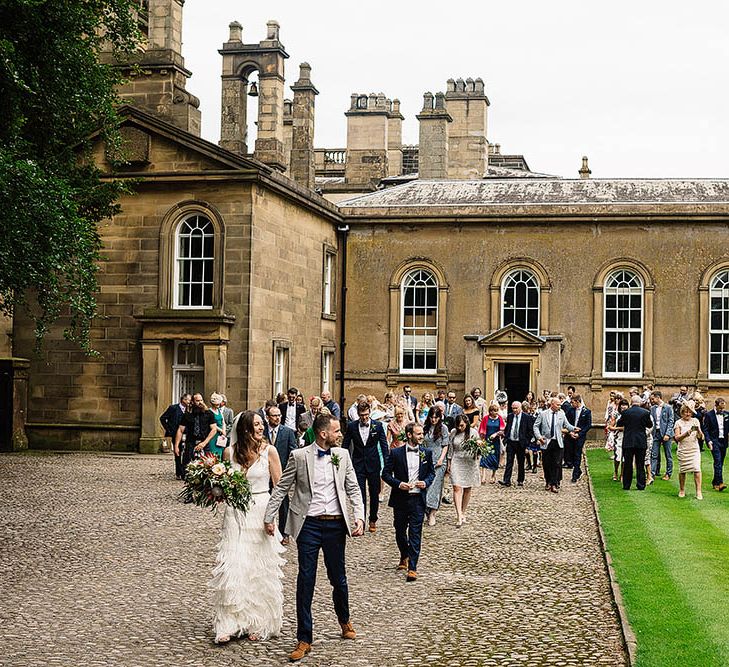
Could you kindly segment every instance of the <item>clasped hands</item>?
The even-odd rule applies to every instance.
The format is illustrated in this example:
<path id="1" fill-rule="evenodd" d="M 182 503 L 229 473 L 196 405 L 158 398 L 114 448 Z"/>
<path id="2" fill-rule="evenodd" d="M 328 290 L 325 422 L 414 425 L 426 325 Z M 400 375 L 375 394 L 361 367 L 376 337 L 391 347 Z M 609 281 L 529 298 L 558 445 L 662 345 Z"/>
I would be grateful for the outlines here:
<path id="1" fill-rule="evenodd" d="M 406 482 L 400 482 L 399 489 L 403 491 L 409 491 L 415 488 L 421 489 L 425 489 L 426 485 L 424 481 L 420 480 L 412 483 Z"/>

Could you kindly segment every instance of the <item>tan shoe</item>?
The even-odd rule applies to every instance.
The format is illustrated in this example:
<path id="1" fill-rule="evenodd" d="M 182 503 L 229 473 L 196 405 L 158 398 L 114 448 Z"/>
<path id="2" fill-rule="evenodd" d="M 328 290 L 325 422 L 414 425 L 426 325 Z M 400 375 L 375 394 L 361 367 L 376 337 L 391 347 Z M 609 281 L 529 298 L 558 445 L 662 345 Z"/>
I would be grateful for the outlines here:
<path id="1" fill-rule="evenodd" d="M 311 651 L 311 644 L 299 640 L 294 650 L 289 654 L 289 660 L 293 662 L 300 660 Z"/>
<path id="2" fill-rule="evenodd" d="M 408 582 L 412 582 L 417 580 L 417 572 L 413 570 L 408 570 L 406 578 L 407 583 Z"/>
<path id="3" fill-rule="evenodd" d="M 669 481 L 671 479 L 669 475 L 665 474 L 664 474 L 661 479 L 665 481 Z"/>
<path id="4" fill-rule="evenodd" d="M 400 561 L 396 569 L 396 570 L 400 571 L 404 571 L 408 569 L 408 565 L 409 559 L 408 557 L 403 557 Z"/>
<path id="5" fill-rule="evenodd" d="M 352 640 L 356 638 L 356 633 L 353 627 L 351 622 L 343 623 L 340 622 L 340 626 L 342 631 L 342 638 L 347 639 L 352 639 Z"/>
<path id="6" fill-rule="evenodd" d="M 376 523 L 374 522 L 369 522 L 369 527 L 368 529 L 370 533 L 375 533 L 376 531 Z"/>

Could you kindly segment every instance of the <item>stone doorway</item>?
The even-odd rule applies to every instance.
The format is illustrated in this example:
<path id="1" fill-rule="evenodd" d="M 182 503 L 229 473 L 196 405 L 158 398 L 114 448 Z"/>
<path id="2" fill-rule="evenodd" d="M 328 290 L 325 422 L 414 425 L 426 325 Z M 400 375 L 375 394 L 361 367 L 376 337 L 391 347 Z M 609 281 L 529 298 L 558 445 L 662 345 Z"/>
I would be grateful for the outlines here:
<path id="1" fill-rule="evenodd" d="M 528 391 L 532 389 L 531 382 L 531 364 L 520 362 L 516 363 L 510 362 L 500 362 L 497 368 L 498 388 L 506 391 L 510 405 L 514 401 L 521 401 L 525 398 Z"/>

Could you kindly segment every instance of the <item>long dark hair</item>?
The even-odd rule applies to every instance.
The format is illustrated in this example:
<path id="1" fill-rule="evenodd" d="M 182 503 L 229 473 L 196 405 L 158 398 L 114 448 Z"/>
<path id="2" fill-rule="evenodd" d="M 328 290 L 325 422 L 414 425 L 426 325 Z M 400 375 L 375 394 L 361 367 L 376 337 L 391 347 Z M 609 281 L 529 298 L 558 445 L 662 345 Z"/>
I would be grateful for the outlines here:
<path id="1" fill-rule="evenodd" d="M 463 432 L 466 438 L 469 436 L 471 427 L 472 427 L 471 422 L 467 415 L 460 413 L 455 417 L 454 424 L 455 433 L 459 433 L 459 427 L 461 423 L 467 424 Z"/>
<path id="2" fill-rule="evenodd" d="M 432 428 L 433 433 L 432 437 L 436 440 L 438 440 L 442 437 L 443 423 L 443 412 L 440 406 L 434 406 L 429 410 L 424 427 L 424 434 L 429 434 Z M 432 419 L 436 416 L 440 418 L 436 425 L 433 424 Z"/>
<path id="3" fill-rule="evenodd" d="M 245 468 L 249 468 L 256 460 L 258 456 L 260 446 L 254 437 L 254 419 L 258 413 L 249 410 L 242 413 L 238 419 L 236 430 L 237 441 L 233 445 L 233 457 L 235 461 Z"/>

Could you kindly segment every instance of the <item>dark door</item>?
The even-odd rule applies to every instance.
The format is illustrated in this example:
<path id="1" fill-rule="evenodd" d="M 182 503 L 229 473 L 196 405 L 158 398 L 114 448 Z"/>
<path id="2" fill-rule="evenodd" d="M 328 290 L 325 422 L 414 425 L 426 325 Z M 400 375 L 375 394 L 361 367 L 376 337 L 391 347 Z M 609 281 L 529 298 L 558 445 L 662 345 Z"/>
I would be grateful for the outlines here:
<path id="1" fill-rule="evenodd" d="M 0 451 L 12 451 L 12 438 L 13 392 L 13 385 L 12 362 L 0 361 Z"/>
<path id="2" fill-rule="evenodd" d="M 526 363 L 504 363 L 503 380 L 503 388 L 507 393 L 510 405 L 513 401 L 523 401 L 527 393 L 530 389 L 530 364 Z"/>

